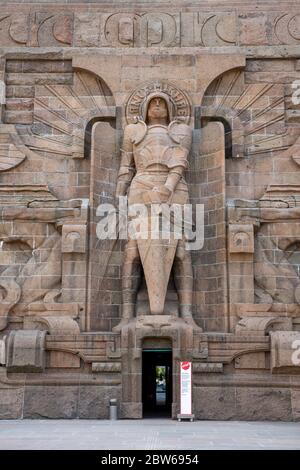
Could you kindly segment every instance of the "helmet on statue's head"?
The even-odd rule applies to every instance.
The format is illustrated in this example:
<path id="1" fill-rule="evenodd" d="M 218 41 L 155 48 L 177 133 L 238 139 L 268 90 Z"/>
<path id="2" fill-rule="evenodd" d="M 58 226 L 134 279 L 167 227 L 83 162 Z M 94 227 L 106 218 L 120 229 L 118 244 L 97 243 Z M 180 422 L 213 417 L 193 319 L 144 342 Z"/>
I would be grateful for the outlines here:
<path id="1" fill-rule="evenodd" d="M 153 92 L 146 96 L 146 97 L 142 102 L 140 108 L 140 115 L 141 119 L 145 122 L 147 122 L 147 117 L 149 105 L 152 100 L 156 98 L 160 98 L 164 100 L 165 101 L 168 113 L 168 123 L 172 122 L 175 118 L 175 108 L 168 94 L 162 92 L 156 91 L 158 92 Z"/>

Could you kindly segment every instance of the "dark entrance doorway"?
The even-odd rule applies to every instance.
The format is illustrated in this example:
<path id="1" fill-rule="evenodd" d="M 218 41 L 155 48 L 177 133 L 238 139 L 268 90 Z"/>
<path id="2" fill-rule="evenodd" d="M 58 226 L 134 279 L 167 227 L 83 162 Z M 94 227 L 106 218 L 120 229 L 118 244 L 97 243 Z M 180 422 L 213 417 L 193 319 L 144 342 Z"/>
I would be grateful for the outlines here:
<path id="1" fill-rule="evenodd" d="M 142 390 L 143 412 L 143 417 L 171 417 L 172 395 L 172 349 L 144 349 L 142 356 Z"/>

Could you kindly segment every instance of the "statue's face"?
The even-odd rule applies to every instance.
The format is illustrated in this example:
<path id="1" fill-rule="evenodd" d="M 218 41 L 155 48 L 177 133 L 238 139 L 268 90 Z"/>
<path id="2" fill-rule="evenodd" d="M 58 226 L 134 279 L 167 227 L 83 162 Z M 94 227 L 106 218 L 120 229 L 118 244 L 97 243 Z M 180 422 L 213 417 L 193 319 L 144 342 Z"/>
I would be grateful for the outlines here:
<path id="1" fill-rule="evenodd" d="M 167 119 L 168 116 L 168 112 L 167 105 L 164 99 L 160 97 L 154 97 L 149 102 L 147 115 L 148 119 Z"/>

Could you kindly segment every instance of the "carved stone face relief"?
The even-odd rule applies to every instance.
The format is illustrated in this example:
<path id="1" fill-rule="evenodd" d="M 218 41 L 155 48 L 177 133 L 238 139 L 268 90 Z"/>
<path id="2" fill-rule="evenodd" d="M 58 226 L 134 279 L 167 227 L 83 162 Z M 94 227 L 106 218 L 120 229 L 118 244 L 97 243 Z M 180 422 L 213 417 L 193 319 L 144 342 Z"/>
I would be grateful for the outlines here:
<path id="1" fill-rule="evenodd" d="M 166 101 L 162 98 L 158 96 L 153 98 L 152 98 L 149 104 L 147 112 L 147 121 L 152 120 L 152 121 L 157 120 L 164 119 L 162 120 L 167 120 L 168 116 L 168 111 Z"/>

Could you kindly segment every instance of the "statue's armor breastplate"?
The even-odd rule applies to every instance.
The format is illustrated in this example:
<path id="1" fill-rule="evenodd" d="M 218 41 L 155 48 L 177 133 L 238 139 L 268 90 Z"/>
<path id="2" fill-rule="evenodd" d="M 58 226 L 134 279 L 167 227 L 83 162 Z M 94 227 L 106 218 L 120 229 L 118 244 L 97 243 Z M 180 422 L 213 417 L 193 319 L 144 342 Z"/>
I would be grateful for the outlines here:
<path id="1" fill-rule="evenodd" d="M 135 174 L 131 182 L 128 194 L 128 200 L 129 204 L 138 203 L 144 203 L 144 191 L 151 191 L 155 186 L 164 185 L 168 177 L 170 170 L 177 167 L 187 168 L 187 158 L 190 146 L 191 138 L 191 132 L 189 127 L 174 121 L 167 127 L 163 125 L 154 125 L 148 126 L 143 121 L 137 124 L 129 125 L 127 129 L 129 137 L 133 146 L 133 154 Z M 176 187 L 172 197 L 172 203 L 185 204 L 188 200 L 188 188 L 183 176 L 182 176 Z"/>
<path id="2" fill-rule="evenodd" d="M 165 166 L 167 171 L 169 166 L 168 162 L 170 157 L 170 149 L 176 147 L 176 145 L 169 136 L 167 127 L 160 125 L 154 125 L 152 126 L 148 126 L 147 132 L 141 142 L 134 146 L 134 158 L 136 170 L 139 173 L 145 171 L 154 165 L 161 165 Z"/>

